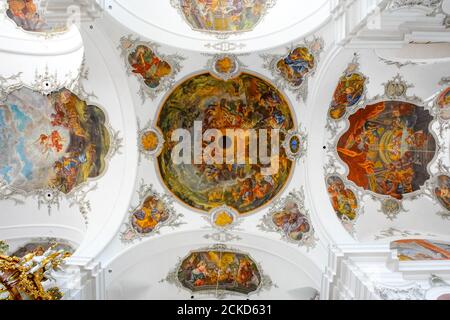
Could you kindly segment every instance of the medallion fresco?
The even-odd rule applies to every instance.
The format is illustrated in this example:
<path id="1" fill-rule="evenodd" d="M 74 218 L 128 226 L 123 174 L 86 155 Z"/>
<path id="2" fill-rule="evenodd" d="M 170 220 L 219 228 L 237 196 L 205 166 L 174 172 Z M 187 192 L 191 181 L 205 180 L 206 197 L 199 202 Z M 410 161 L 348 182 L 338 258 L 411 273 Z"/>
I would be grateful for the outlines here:
<path id="1" fill-rule="evenodd" d="M 450 211 L 450 177 L 446 175 L 439 175 L 441 176 L 437 176 L 434 189 L 434 194 L 437 199 L 442 206 L 448 211 Z"/>
<path id="2" fill-rule="evenodd" d="M 17 249 L 12 255 L 16 257 L 22 258 L 31 253 L 36 253 L 37 251 L 40 255 L 50 249 L 67 252 L 71 254 L 76 250 L 69 244 L 65 240 L 50 239 L 37 240 L 26 244 Z"/>
<path id="3" fill-rule="evenodd" d="M 151 236 L 159 232 L 162 227 L 167 226 L 174 228 L 182 224 L 179 220 L 183 215 L 176 213 L 172 205 L 172 200 L 170 196 L 160 194 L 154 190 L 152 185 L 147 185 L 142 181 L 137 192 L 139 197 L 139 205 L 138 205 L 129 209 L 130 214 L 127 221 L 124 226 L 125 230 L 121 233 L 120 238 L 125 244 L 142 238 Z"/>
<path id="4" fill-rule="evenodd" d="M 435 139 L 429 130 L 433 118 L 428 111 L 411 103 L 399 101 L 384 101 L 364 107 L 349 117 L 349 128 L 340 138 L 337 145 L 337 151 L 340 158 L 349 168 L 348 179 L 363 189 L 382 195 L 390 196 L 396 199 L 402 199 L 404 195 L 418 191 L 430 177 L 428 166 L 435 156 L 437 148 Z"/>
<path id="5" fill-rule="evenodd" d="M 158 128 L 153 127 L 151 121 L 145 127 L 141 129 L 141 125 L 138 119 L 138 146 L 140 153 L 139 161 L 141 161 L 141 155 L 148 159 L 153 161 L 159 154 L 161 150 L 164 143 L 162 135 Z"/>
<path id="6" fill-rule="evenodd" d="M 339 219 L 344 223 L 352 223 L 357 219 L 358 215 L 358 209 L 359 209 L 357 197 L 353 191 L 345 185 L 344 181 L 338 176 L 329 176 L 327 179 L 327 188 L 330 199 L 333 207 Z"/>
<path id="7" fill-rule="evenodd" d="M 105 171 L 106 165 L 105 158 L 110 148 L 110 135 L 105 125 L 106 117 L 104 112 L 97 106 L 89 105 L 66 88 L 46 96 L 25 87 L 23 87 L 9 94 L 4 102 L 0 103 L 0 146 L 3 151 L 0 155 L 0 177 L 3 183 L 13 190 L 26 194 L 45 189 L 56 190 L 64 194 L 68 194 L 76 188 L 91 179 L 99 177 Z"/>
<path id="8" fill-rule="evenodd" d="M 26 31 L 35 32 L 41 32 L 45 33 L 54 32 L 60 32 L 68 30 L 65 24 L 56 24 L 47 22 L 45 18 L 40 11 L 40 5 L 41 1 L 25 0 L 7 0 L 7 4 L 8 4 L 6 13 L 9 18 L 16 23 L 16 25 Z"/>
<path id="9" fill-rule="evenodd" d="M 353 107 L 359 103 L 362 99 L 364 95 L 365 91 L 366 77 L 357 71 L 359 66 L 356 61 L 348 66 L 344 74 L 340 79 L 333 95 L 333 99 L 330 106 L 329 115 L 332 119 L 336 120 L 340 119 L 347 113 L 348 109 Z"/>
<path id="10" fill-rule="evenodd" d="M 391 249 L 396 249 L 398 257 L 400 261 L 417 261 L 434 260 L 432 261 L 441 260 L 450 260 L 450 243 L 441 242 L 428 240 L 423 240 L 411 239 L 409 240 L 402 240 L 396 241 L 391 244 Z"/>
<path id="11" fill-rule="evenodd" d="M 444 120 L 450 120 L 450 87 L 448 87 L 440 94 L 437 101 L 438 111 L 440 118 Z"/>
<path id="12" fill-rule="evenodd" d="M 290 242 L 295 243 L 308 249 L 314 247 L 317 240 L 314 235 L 315 233 L 308 210 L 305 208 L 304 203 L 305 199 L 303 189 L 300 191 L 293 191 L 286 197 L 275 202 L 267 215 L 263 217 L 262 222 L 258 227 L 261 231 L 275 231 L 281 233 L 284 239 Z"/>
<path id="13" fill-rule="evenodd" d="M 257 0 L 235 1 L 213 0 L 214 1 L 204 0 L 171 0 L 173 7 L 178 8 L 185 20 L 193 30 L 219 34 L 231 34 L 252 31 L 261 20 L 269 8 L 275 4 L 275 0 Z"/>
<path id="14" fill-rule="evenodd" d="M 293 118 L 287 101 L 275 87 L 261 78 L 245 73 L 226 81 L 217 78 L 208 73 L 204 73 L 193 77 L 183 82 L 172 92 L 163 105 L 156 125 L 162 132 L 165 143 L 158 159 L 159 172 L 167 188 L 187 205 L 202 211 L 209 211 L 225 204 L 242 214 L 248 213 L 267 204 L 282 190 L 290 175 L 293 164 L 281 148 L 279 156 L 279 170 L 272 175 L 262 175 L 262 164 L 252 164 L 248 161 L 244 164 L 226 165 L 193 164 L 195 157 L 191 157 L 191 164 L 183 164 L 175 165 L 171 155 L 175 144 L 171 140 L 171 133 L 176 129 L 182 128 L 190 132 L 194 131 L 194 122 L 198 121 L 202 123 L 202 135 L 209 129 L 218 129 L 225 137 L 227 129 L 268 129 L 268 136 L 272 135 L 270 129 L 279 129 L 283 132 L 294 128 Z M 223 153 L 235 143 L 226 139 L 221 146 Z M 271 140 L 269 136 L 268 141 L 268 153 L 271 149 Z"/>
<path id="15" fill-rule="evenodd" d="M 139 93 L 144 103 L 146 97 L 154 99 L 161 93 L 170 89 L 173 84 L 175 76 L 181 69 L 181 62 L 184 58 L 176 54 L 166 56 L 158 53 L 158 45 L 150 42 L 143 42 L 138 38 L 134 38 L 131 35 L 121 38 L 119 48 L 126 65 L 128 74 L 133 74 L 139 79 L 141 86 Z"/>
<path id="16" fill-rule="evenodd" d="M 315 38 L 310 41 L 305 40 L 305 44 L 296 45 L 289 49 L 287 55 L 262 55 L 263 60 L 265 61 L 264 66 L 266 69 L 270 70 L 275 79 L 277 86 L 281 89 L 287 89 L 297 94 L 297 98 L 306 100 L 308 84 L 308 78 L 313 75 L 319 62 L 320 54 L 323 50 L 324 46 L 324 41 L 320 38 Z"/>

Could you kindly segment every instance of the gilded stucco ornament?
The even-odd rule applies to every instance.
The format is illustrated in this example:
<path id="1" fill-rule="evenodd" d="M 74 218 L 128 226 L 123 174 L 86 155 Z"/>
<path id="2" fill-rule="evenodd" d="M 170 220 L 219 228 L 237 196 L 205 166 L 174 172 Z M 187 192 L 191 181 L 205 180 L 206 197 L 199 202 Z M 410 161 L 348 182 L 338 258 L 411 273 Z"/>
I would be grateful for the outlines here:
<path id="1" fill-rule="evenodd" d="M 205 55 L 210 57 L 206 65 L 206 69 L 207 69 L 215 76 L 225 81 L 233 78 L 239 75 L 243 68 L 247 67 L 239 58 L 240 55 L 221 53 L 223 54 L 213 54 L 215 55 L 205 54 Z"/>
<path id="2" fill-rule="evenodd" d="M 442 122 L 438 121 L 435 112 L 417 96 L 408 96 L 408 90 L 413 86 L 408 83 L 398 74 L 391 80 L 383 84 L 385 91 L 383 95 L 378 95 L 369 100 L 364 95 L 355 106 L 346 111 L 346 116 L 336 121 L 329 119 L 326 128 L 331 140 L 325 148 L 328 160 L 324 168 L 326 176 L 338 175 L 342 181 L 341 187 L 338 186 L 331 191 L 342 190 L 351 190 L 343 192 L 347 195 L 351 191 L 357 198 L 347 202 L 343 208 L 348 213 L 355 199 L 360 209 L 358 215 L 362 214 L 367 199 L 371 199 L 380 202 L 380 211 L 390 220 L 395 220 L 400 213 L 406 211 L 403 205 L 405 200 L 414 200 L 420 197 L 432 195 L 432 186 L 430 182 L 434 179 L 436 172 L 432 169 L 444 153 L 443 147 L 445 139 L 445 130 L 442 130 Z M 351 149 L 353 138 L 357 139 L 357 127 L 355 127 L 355 119 L 363 119 L 368 112 L 373 109 L 370 120 L 362 132 L 370 132 L 376 128 L 370 123 L 376 123 L 376 116 L 375 111 L 378 107 L 386 111 L 392 110 L 393 117 L 402 110 L 415 110 L 416 116 L 426 121 L 427 126 L 417 132 L 413 132 L 412 129 L 403 129 L 401 136 L 405 136 L 405 130 L 407 134 L 401 145 L 401 149 L 412 143 L 420 143 L 422 138 L 426 139 L 422 149 L 415 148 L 411 150 L 424 150 L 424 154 L 428 154 L 423 165 L 424 169 L 420 183 L 411 190 L 401 190 L 396 194 L 382 193 L 379 188 L 373 189 L 377 184 L 367 187 L 362 187 L 362 183 L 354 171 L 353 161 L 357 160 L 356 154 Z M 389 153 L 385 155 L 387 161 L 391 155 L 395 159 L 396 134 L 393 130 L 392 135 L 386 136 L 389 132 L 385 127 L 376 132 L 381 135 L 380 143 L 392 142 L 386 146 Z M 337 209 L 340 202 L 332 200 L 333 206 Z M 407 153 L 403 152 L 398 154 L 403 156 Z M 386 162 L 395 164 L 395 160 Z M 349 135 L 351 129 L 354 134 Z M 370 143 L 369 139 L 364 142 Z"/>
<path id="3" fill-rule="evenodd" d="M 178 54 L 167 55 L 159 53 L 160 45 L 155 43 L 142 41 L 139 37 L 133 37 L 133 35 L 128 35 L 121 38 L 118 48 L 125 63 L 127 73 L 129 76 L 134 75 L 137 77 L 140 84 L 139 94 L 143 105 L 148 97 L 153 101 L 161 94 L 171 89 L 175 82 L 175 78 L 182 68 L 181 62 L 186 59 Z"/>
<path id="4" fill-rule="evenodd" d="M 54 104 L 55 110 L 48 117 L 52 119 L 52 126 L 60 128 L 71 127 L 70 123 L 66 121 L 66 113 L 71 111 L 63 111 L 60 99 L 67 99 L 69 95 L 76 98 L 78 102 L 82 103 L 93 112 L 97 114 L 104 129 L 104 133 L 108 136 L 107 150 L 103 157 L 104 168 L 98 174 L 76 183 L 71 183 L 69 187 L 67 178 L 64 190 L 51 183 L 45 186 L 24 188 L 14 186 L 4 178 L 0 179 L 0 200 L 11 200 L 17 205 L 24 204 L 26 199 L 31 197 L 37 200 L 38 208 L 46 206 L 50 215 L 55 206 L 58 211 L 62 200 L 66 200 L 70 207 L 77 207 L 87 225 L 88 215 L 91 209 L 91 205 L 87 195 L 98 187 L 93 181 L 99 179 L 106 172 L 107 164 L 112 157 L 120 152 L 123 142 L 119 132 L 112 129 L 108 121 L 106 113 L 96 103 L 91 103 L 89 99 L 96 98 L 95 94 L 86 92 L 83 81 L 88 79 L 88 69 L 83 61 L 75 78 L 71 73 L 61 78 L 55 73 L 50 73 L 47 66 L 42 73 L 37 71 L 34 80 L 31 85 L 25 85 L 22 81 L 19 74 L 6 78 L 0 78 L 0 101 L 6 104 L 8 97 L 17 92 L 23 91 L 28 95 L 32 94 L 43 99 L 48 99 L 48 104 Z M 42 133 L 36 144 L 40 144 L 47 155 L 51 152 L 62 152 L 62 143 L 66 141 L 55 129 L 52 134 Z M 79 163 L 86 163 L 86 159 L 79 158 Z M 65 170 L 61 159 L 61 170 Z M 64 157 L 65 161 L 70 159 Z"/>
<path id="5" fill-rule="evenodd" d="M 233 233 L 235 231 L 242 231 L 239 226 L 242 222 L 238 212 L 229 206 L 224 205 L 210 211 L 208 215 L 202 217 L 207 221 L 209 225 L 204 228 L 209 229 L 213 228 L 214 232 L 210 233 L 204 235 L 204 238 L 219 243 L 226 243 L 226 242 L 242 240 L 241 237 Z"/>
<path id="6" fill-rule="evenodd" d="M 64 260 L 72 254 L 63 250 L 56 249 L 56 244 L 44 251 L 41 247 L 22 257 L 9 256 L 5 254 L 0 254 L 0 300 L 60 300 L 63 294 L 58 287 L 54 286 L 49 289 L 49 286 L 57 284 L 55 277 L 55 272 L 60 271 L 65 262 Z"/>
<path id="7" fill-rule="evenodd" d="M 318 240 L 315 236 L 315 232 L 309 212 L 309 211 L 305 206 L 305 197 L 303 187 L 299 190 L 295 190 L 291 192 L 284 198 L 275 201 L 267 214 L 262 218 L 261 223 L 257 226 L 261 231 L 268 232 L 276 232 L 282 234 L 282 239 L 288 242 L 296 244 L 301 247 L 305 247 L 307 250 L 314 249 Z"/>
<path id="8" fill-rule="evenodd" d="M 282 143 L 282 147 L 283 147 L 289 160 L 294 162 L 304 158 L 307 154 L 308 150 L 308 135 L 304 130 L 298 129 L 300 130 L 290 130 L 285 133 L 285 137 Z"/>
<path id="9" fill-rule="evenodd" d="M 258 295 L 263 291 L 269 291 L 278 286 L 272 282 L 270 277 L 264 273 L 260 263 L 256 262 L 248 253 L 229 247 L 223 244 L 216 244 L 211 246 L 192 251 L 184 258 L 180 258 L 176 267 L 170 272 L 166 278 L 161 280 L 160 283 L 168 283 L 176 286 L 181 290 L 185 290 L 194 295 L 203 295 L 219 299 L 223 299 L 229 296 L 241 296 L 248 297 L 252 295 Z"/>
<path id="10" fill-rule="evenodd" d="M 120 240 L 125 244 L 137 241 L 159 234 L 162 228 L 167 227 L 176 228 L 185 223 L 179 220 L 184 216 L 176 212 L 173 206 L 174 201 L 172 197 L 166 194 L 162 195 L 155 191 L 153 186 L 145 184 L 143 179 L 137 192 L 139 204 L 130 208 L 128 217 L 123 226 L 123 230 L 120 235 Z"/>
<path id="11" fill-rule="evenodd" d="M 261 57 L 264 61 L 263 67 L 271 72 L 274 81 L 278 88 L 282 90 L 288 90 L 295 94 L 298 100 L 306 101 L 308 93 L 308 83 L 310 78 L 314 75 L 320 61 L 320 56 L 324 48 L 325 44 L 323 39 L 319 37 L 315 37 L 311 40 L 305 39 L 303 43 L 292 45 L 286 49 L 286 53 L 282 55 L 266 54 L 262 54 Z"/>
<path id="12" fill-rule="evenodd" d="M 160 129 L 152 125 L 153 122 L 151 121 L 143 128 L 141 130 L 141 124 L 138 118 L 138 143 L 137 141 L 139 152 L 139 162 L 141 162 L 141 158 L 142 156 L 151 161 L 158 157 L 162 149 L 165 142 L 162 134 L 160 131 Z"/>

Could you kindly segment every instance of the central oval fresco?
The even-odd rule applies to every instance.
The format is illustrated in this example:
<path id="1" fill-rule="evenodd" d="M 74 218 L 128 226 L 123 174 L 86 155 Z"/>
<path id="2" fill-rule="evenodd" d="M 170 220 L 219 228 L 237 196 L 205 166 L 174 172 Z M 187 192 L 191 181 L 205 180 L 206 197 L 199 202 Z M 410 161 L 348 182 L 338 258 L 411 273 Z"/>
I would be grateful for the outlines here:
<path id="1" fill-rule="evenodd" d="M 163 135 L 165 143 L 158 158 L 160 176 L 170 191 L 186 204 L 201 211 L 208 211 L 224 205 L 231 207 L 241 214 L 248 213 L 269 203 L 283 188 L 289 178 L 293 164 L 281 147 L 275 164 L 276 170 L 269 174 L 264 170 L 271 166 L 263 164 L 260 158 L 256 163 L 246 159 L 245 163 L 229 164 L 218 164 L 196 163 L 194 155 L 190 163 L 176 164 L 173 158 L 174 150 L 179 142 L 172 140 L 174 131 L 181 129 L 192 134 L 191 139 L 195 145 L 195 128 L 200 124 L 202 137 L 209 131 L 214 130 L 224 133 L 223 140 L 217 141 L 225 155 L 230 147 L 237 158 L 240 151 L 236 142 L 227 135 L 226 130 L 246 130 L 255 129 L 258 133 L 260 140 L 262 134 L 267 137 L 267 150 L 273 164 L 274 130 L 280 130 L 279 137 L 283 138 L 284 133 L 294 128 L 294 120 L 287 100 L 274 86 L 259 77 L 245 73 L 227 81 L 216 78 L 209 73 L 204 73 L 190 78 L 179 85 L 170 95 L 162 106 L 157 123 Z M 249 149 L 249 139 L 244 138 L 246 153 Z M 210 143 L 203 140 L 201 147 L 205 148 Z M 261 142 L 257 147 L 261 151 Z"/>

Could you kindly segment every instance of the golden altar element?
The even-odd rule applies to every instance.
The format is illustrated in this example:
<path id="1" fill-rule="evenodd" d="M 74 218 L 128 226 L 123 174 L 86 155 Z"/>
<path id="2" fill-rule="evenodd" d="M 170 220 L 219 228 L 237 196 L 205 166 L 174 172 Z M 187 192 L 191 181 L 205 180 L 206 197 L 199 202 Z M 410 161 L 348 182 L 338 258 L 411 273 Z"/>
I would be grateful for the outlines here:
<path id="1" fill-rule="evenodd" d="M 54 245 L 45 251 L 41 247 L 21 258 L 17 257 L 0 254 L 0 299 L 13 300 L 57 300 L 61 299 L 62 295 L 59 289 L 55 287 L 46 290 L 44 287 L 45 282 L 54 280 L 51 274 L 52 272 L 60 269 L 66 258 L 71 254 L 63 250 L 55 250 L 56 245 Z"/>

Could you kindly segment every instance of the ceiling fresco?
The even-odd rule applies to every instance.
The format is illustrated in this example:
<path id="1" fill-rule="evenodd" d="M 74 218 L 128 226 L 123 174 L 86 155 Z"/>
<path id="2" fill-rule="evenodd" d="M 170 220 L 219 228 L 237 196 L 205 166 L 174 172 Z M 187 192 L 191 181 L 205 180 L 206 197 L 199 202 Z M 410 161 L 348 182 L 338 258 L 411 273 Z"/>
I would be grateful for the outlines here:
<path id="1" fill-rule="evenodd" d="M 277 200 L 272 206 L 269 212 L 262 220 L 262 223 L 257 227 L 263 231 L 272 231 L 281 233 L 286 241 L 297 244 L 300 246 L 305 246 L 307 249 L 314 248 L 318 239 L 315 236 L 315 231 L 308 211 L 305 207 L 305 198 L 303 189 L 300 191 L 292 191 L 285 198 Z"/>
<path id="2" fill-rule="evenodd" d="M 358 72 L 359 67 L 358 60 L 358 56 L 355 56 L 354 60 L 349 65 L 340 79 L 333 95 L 333 99 L 329 111 L 329 117 L 335 120 L 341 119 L 347 112 L 356 106 L 361 102 L 364 97 L 368 80 L 362 73 Z"/>
<path id="3" fill-rule="evenodd" d="M 69 90 L 63 89 L 46 96 L 25 87 L 23 87 L 10 93 L 4 102 L 0 103 L 0 117 L 1 149 L 5 151 L 0 156 L 0 176 L 2 180 L 9 188 L 25 194 L 44 189 L 54 189 L 66 195 L 90 179 L 96 178 L 103 174 L 106 168 L 106 162 L 105 158 L 109 151 L 110 145 L 110 134 L 106 126 L 106 115 L 98 106 L 89 105 Z"/>
<path id="4" fill-rule="evenodd" d="M 180 220 L 184 215 L 176 213 L 173 207 L 173 199 L 167 195 L 161 195 L 154 190 L 152 185 L 148 185 L 141 181 L 141 185 L 137 192 L 139 199 L 139 205 L 130 208 L 128 220 L 124 225 L 124 229 L 120 237 L 123 243 L 131 243 L 138 239 L 149 237 L 155 234 L 157 234 L 162 227 L 170 227 L 174 228 L 179 226 L 183 223 Z"/>
<path id="5" fill-rule="evenodd" d="M 179 10 L 184 19 L 193 30 L 222 35 L 233 34 L 252 31 L 262 19 L 269 9 L 275 5 L 275 0 L 257 0 L 235 1 L 215 0 L 211 1 L 205 0 L 171 0 L 172 5 Z"/>
<path id="6" fill-rule="evenodd" d="M 328 193 L 333 207 L 338 217 L 342 222 L 348 231 L 352 231 L 353 224 L 357 219 L 359 212 L 359 206 L 357 197 L 354 191 L 344 184 L 343 178 L 337 175 L 330 175 L 326 180 L 326 184 Z"/>
<path id="7" fill-rule="evenodd" d="M 259 77 L 246 73 L 227 81 L 220 80 L 208 73 L 189 78 L 176 87 L 164 103 L 158 116 L 157 127 L 161 130 L 165 143 L 158 160 L 158 166 L 161 177 L 168 189 L 182 201 L 193 208 L 207 212 L 219 206 L 226 205 L 235 209 L 241 214 L 249 213 L 267 204 L 282 190 L 289 178 L 293 165 L 283 150 L 281 150 L 276 165 L 280 170 L 272 174 L 263 174 L 264 169 L 260 161 L 254 164 L 247 160 L 244 164 L 207 164 L 195 164 L 196 156 L 186 155 L 189 159 L 181 165 L 175 165 L 172 157 L 175 146 L 171 136 L 174 130 L 181 128 L 192 133 L 196 124 L 201 126 L 201 135 L 211 129 L 216 129 L 224 136 L 220 141 L 216 141 L 217 155 L 224 155 L 235 147 L 234 139 L 228 137 L 226 129 L 266 129 L 268 136 L 272 135 L 270 129 L 275 129 L 287 132 L 295 128 L 294 120 L 287 100 L 274 86 Z M 275 136 L 272 136 L 267 143 L 267 151 L 271 150 Z M 249 142 L 245 139 L 245 150 L 249 150 Z M 232 151 L 233 159 L 240 155 Z M 207 148 L 206 139 L 202 145 L 210 152 Z"/>
<path id="8" fill-rule="evenodd" d="M 427 168 L 436 155 L 436 141 L 428 129 L 433 118 L 428 111 L 413 104 L 399 101 L 384 101 L 372 105 L 368 105 L 349 117 L 350 126 L 338 141 L 337 150 L 339 156 L 349 168 L 348 179 L 364 189 L 378 194 L 390 196 L 397 199 L 402 199 L 403 195 L 419 190 L 430 177 Z"/>
<path id="9" fill-rule="evenodd" d="M 42 1 L 24 0 L 7 0 L 8 6 L 6 13 L 9 18 L 14 21 L 16 25 L 26 31 L 35 32 L 41 32 L 46 33 L 66 31 L 67 29 L 66 24 L 57 24 L 48 22 L 43 14 L 40 6 Z"/>
<path id="10" fill-rule="evenodd" d="M 260 56 L 265 60 L 264 67 L 270 71 L 275 79 L 277 87 L 284 90 L 289 90 L 297 95 L 297 99 L 301 99 L 306 100 L 308 91 L 308 81 L 309 77 L 313 76 L 320 60 L 320 55 L 324 48 L 325 44 L 323 38 L 314 38 L 311 40 L 305 40 L 303 44 L 294 45 L 287 49 L 287 53 L 283 55 L 264 54 Z"/>
<path id="11" fill-rule="evenodd" d="M 422 240 L 410 239 L 408 240 L 400 240 L 396 241 L 391 244 L 391 249 L 397 250 L 397 256 L 400 261 L 413 261 L 436 260 L 450 260 L 450 243 L 441 242 L 428 240 Z"/>
<path id="12" fill-rule="evenodd" d="M 171 88 L 175 81 L 175 77 L 182 68 L 181 62 L 185 59 L 180 55 L 176 54 L 170 55 L 163 55 L 158 52 L 159 45 L 151 42 L 146 42 L 142 41 L 138 38 L 129 35 L 121 38 L 119 48 L 121 55 L 124 60 L 128 75 L 133 75 L 137 77 L 141 86 L 139 91 L 143 104 L 147 98 L 156 99 L 158 95 L 163 93 Z"/>
<path id="13" fill-rule="evenodd" d="M 434 193 L 439 202 L 444 208 L 445 209 L 450 212 L 450 176 L 446 175 L 440 175 L 436 177 L 436 178 L 434 190 Z"/>
<path id="14" fill-rule="evenodd" d="M 211 247 L 192 251 L 185 257 L 181 259 L 176 268 L 164 280 L 188 291 L 193 294 L 203 294 L 214 295 L 219 298 L 232 294 L 247 296 L 258 293 L 262 290 L 271 288 L 273 284 L 269 277 L 264 274 L 260 265 L 247 253 L 237 250 L 229 248 L 223 244 L 219 244 Z"/>
<path id="15" fill-rule="evenodd" d="M 45 243 L 37 246 L 34 244 L 28 244 L 27 247 L 20 249 L 18 252 L 21 256 L 8 255 L 4 252 L 0 252 L 0 301 L 5 300 L 61 300 L 64 294 L 59 287 L 57 281 L 53 276 L 56 271 L 61 269 L 64 264 L 66 259 L 72 255 L 72 249 L 70 252 L 65 250 L 66 246 L 55 243 L 49 246 Z"/>
<path id="16" fill-rule="evenodd" d="M 439 113 L 440 118 L 444 120 L 450 120 L 450 87 L 447 87 L 439 96 L 436 102 L 438 107 Z"/>

